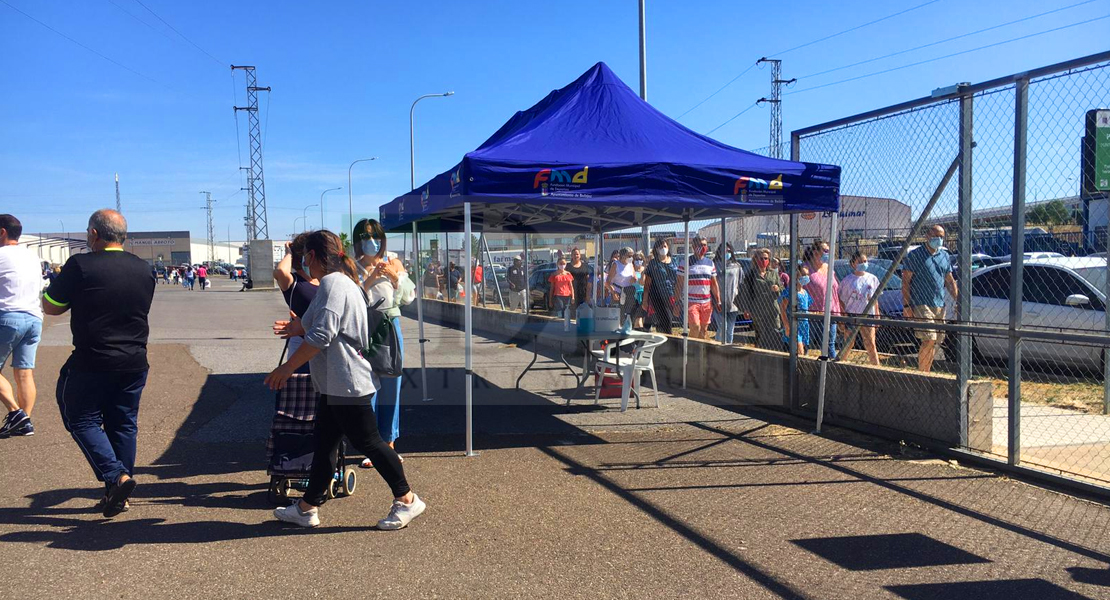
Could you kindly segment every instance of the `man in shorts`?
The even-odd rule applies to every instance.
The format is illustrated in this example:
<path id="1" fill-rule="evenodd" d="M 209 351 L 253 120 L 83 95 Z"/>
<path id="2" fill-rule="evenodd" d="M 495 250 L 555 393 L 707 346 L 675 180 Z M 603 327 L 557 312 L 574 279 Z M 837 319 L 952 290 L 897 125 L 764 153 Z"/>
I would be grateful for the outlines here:
<path id="1" fill-rule="evenodd" d="M 707 257 L 709 247 L 707 238 L 698 236 L 691 239 L 692 254 L 678 268 L 678 278 L 680 283 L 689 286 L 689 297 L 688 316 L 690 335 L 693 339 L 706 339 L 708 332 L 708 328 L 714 310 L 720 310 L 721 306 L 716 269 L 713 261 Z M 677 294 L 684 294 L 685 290 L 679 289 Z"/>
<path id="2" fill-rule="evenodd" d="M 23 226 L 17 218 L 9 214 L 0 214 L 0 371 L 10 360 L 16 388 L 0 373 L 0 402 L 8 411 L 0 427 L 0 439 L 34 435 L 34 428 L 30 419 L 36 396 L 36 389 L 33 377 L 37 347 L 41 336 L 43 316 L 41 308 L 42 267 L 38 257 L 27 248 L 17 245 Z"/>
<path id="3" fill-rule="evenodd" d="M 943 227 L 935 225 L 930 228 L 927 243 L 913 250 L 907 255 L 903 264 L 902 281 L 903 313 L 905 317 L 925 323 L 940 323 L 944 321 L 945 307 L 945 288 L 956 299 L 958 294 L 957 285 L 953 275 L 952 257 L 944 246 L 945 232 Z M 923 372 L 931 372 L 937 344 L 943 342 L 944 333 L 934 329 L 919 329 L 916 334 L 921 341 L 918 357 L 919 369 Z"/>

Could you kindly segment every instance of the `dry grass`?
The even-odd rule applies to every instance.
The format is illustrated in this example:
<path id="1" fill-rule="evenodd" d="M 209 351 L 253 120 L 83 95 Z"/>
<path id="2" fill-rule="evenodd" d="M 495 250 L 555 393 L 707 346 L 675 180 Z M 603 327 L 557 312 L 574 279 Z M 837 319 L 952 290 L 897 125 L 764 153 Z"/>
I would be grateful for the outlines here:
<path id="1" fill-rule="evenodd" d="M 1091 414 L 1102 414 L 1103 404 L 1103 385 L 1099 382 L 1093 381 L 1071 382 L 1044 382 L 1022 381 L 1021 388 L 1021 397 L 1023 402 L 1039 404 L 1070 410 L 1075 410 Z M 1008 399 L 1008 381 L 1003 379 L 991 379 L 993 386 L 993 398 Z"/>

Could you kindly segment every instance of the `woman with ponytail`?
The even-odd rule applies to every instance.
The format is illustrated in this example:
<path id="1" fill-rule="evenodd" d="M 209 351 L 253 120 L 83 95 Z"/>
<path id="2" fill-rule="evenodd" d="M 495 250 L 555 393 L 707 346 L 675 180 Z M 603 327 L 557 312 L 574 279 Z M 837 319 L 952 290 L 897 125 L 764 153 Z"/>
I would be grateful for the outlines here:
<path id="1" fill-rule="evenodd" d="M 374 396 L 380 385 L 367 360 L 362 357 L 361 350 L 370 346 L 370 340 L 366 298 L 359 286 L 357 268 L 351 257 L 347 256 L 338 237 L 329 231 L 315 231 L 306 236 L 301 269 L 320 282 L 318 292 L 301 319 L 275 322 L 274 332 L 285 337 L 301 334 L 305 341 L 290 358 L 266 377 L 265 383 L 273 390 L 280 390 L 294 371 L 306 362 L 310 364 L 313 386 L 320 395 L 314 429 L 314 455 L 308 487 L 303 498 L 286 507 L 276 509 L 274 514 L 280 520 L 308 527 L 319 526 L 318 507 L 326 502 L 328 488 L 336 468 L 336 453 L 344 435 L 358 451 L 371 458 L 378 472 L 391 488 L 394 499 L 389 515 L 378 522 L 378 529 L 401 529 L 425 510 L 425 503 L 409 488 L 399 456 L 380 436 L 373 406 Z"/>
<path id="2" fill-rule="evenodd" d="M 363 219 L 356 224 L 352 233 L 352 240 L 362 287 L 367 293 L 371 306 L 382 300 L 379 308 L 394 325 L 402 355 L 404 351 L 400 321 L 402 292 L 401 285 L 412 286 L 403 265 L 397 258 L 387 251 L 387 240 L 384 229 L 378 221 L 373 219 Z M 387 378 L 382 380 L 373 405 L 377 419 L 379 431 L 383 439 L 393 448 L 396 440 L 399 436 L 400 398 L 401 378 Z M 360 464 L 364 468 L 373 468 L 373 460 L 368 457 Z"/>

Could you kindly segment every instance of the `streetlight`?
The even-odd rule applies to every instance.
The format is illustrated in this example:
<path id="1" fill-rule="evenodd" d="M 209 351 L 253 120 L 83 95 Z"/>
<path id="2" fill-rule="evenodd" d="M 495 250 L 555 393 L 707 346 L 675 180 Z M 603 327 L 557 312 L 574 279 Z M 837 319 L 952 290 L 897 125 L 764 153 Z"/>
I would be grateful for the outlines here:
<path id="1" fill-rule="evenodd" d="M 321 222 L 321 229 L 325 228 L 324 222 L 325 214 L 325 204 L 324 195 L 330 191 L 334 191 L 341 190 L 341 187 L 337 187 L 335 188 L 331 188 L 323 191 L 320 196 Z"/>
<path id="2" fill-rule="evenodd" d="M 369 158 L 359 159 L 352 162 L 349 167 L 348 185 L 349 197 L 349 217 L 350 221 L 349 226 L 353 228 L 354 223 L 353 216 L 353 194 L 351 176 L 351 172 L 354 165 L 360 162 L 377 160 L 377 156 Z"/>
<path id="3" fill-rule="evenodd" d="M 423 300 L 424 292 L 420 258 L 417 225 L 414 219 L 413 224 L 414 263 L 416 270 L 416 278 L 418 287 L 417 294 L 420 354 L 421 360 L 422 399 L 425 403 L 432 399 L 428 397 L 426 373 L 425 339 L 423 323 Z M 417 103 L 421 100 L 431 97 L 445 97 L 453 95 L 453 90 L 439 94 L 428 94 L 418 97 L 412 104 L 410 111 L 410 190 L 415 189 L 415 161 L 414 138 L 414 111 Z"/>
<path id="4" fill-rule="evenodd" d="M 303 214 L 302 219 L 304 220 L 302 224 L 303 230 L 307 230 L 307 209 L 318 206 L 320 204 L 312 204 L 307 206 L 303 210 Z M 293 228 L 296 229 L 296 227 Z"/>

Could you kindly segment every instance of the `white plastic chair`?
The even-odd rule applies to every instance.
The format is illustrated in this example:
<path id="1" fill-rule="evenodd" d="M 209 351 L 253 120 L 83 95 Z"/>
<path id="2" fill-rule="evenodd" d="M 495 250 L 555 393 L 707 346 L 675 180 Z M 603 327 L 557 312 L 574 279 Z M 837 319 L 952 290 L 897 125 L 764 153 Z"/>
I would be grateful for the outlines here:
<path id="1" fill-rule="evenodd" d="M 610 355 L 599 358 L 595 363 L 595 372 L 597 379 L 597 384 L 595 392 L 595 405 L 599 402 L 603 380 L 607 377 L 611 378 L 632 377 L 632 390 L 636 397 L 637 408 L 640 408 L 640 392 L 642 375 L 646 370 L 650 375 L 656 409 L 659 407 L 658 388 L 653 362 L 653 356 L 656 349 L 667 341 L 666 335 L 658 334 L 649 334 L 644 336 L 637 336 L 621 342 L 621 347 L 631 343 L 636 343 L 640 345 L 632 352 L 632 356 Z M 627 410 L 627 398 L 622 394 L 621 412 Z M 607 373 L 607 368 L 614 372 Z"/>

